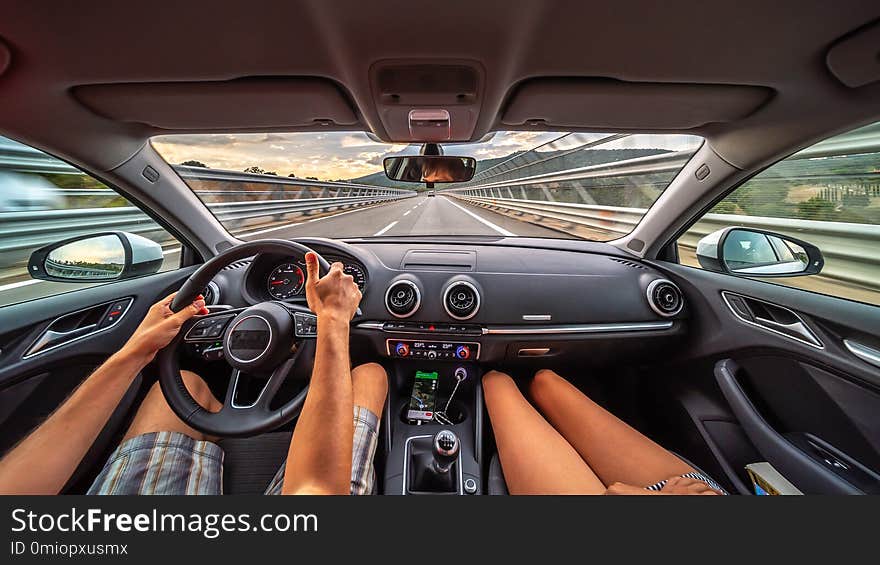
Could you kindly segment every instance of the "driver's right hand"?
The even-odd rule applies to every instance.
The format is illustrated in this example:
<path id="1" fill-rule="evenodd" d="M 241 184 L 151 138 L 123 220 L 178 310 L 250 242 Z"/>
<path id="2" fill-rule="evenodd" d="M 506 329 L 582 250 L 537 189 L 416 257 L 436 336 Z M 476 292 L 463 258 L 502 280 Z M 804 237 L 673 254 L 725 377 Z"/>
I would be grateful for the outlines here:
<path id="1" fill-rule="evenodd" d="M 323 277 L 319 277 L 319 266 L 317 257 L 315 253 L 311 252 L 305 255 L 306 266 L 307 270 L 306 295 L 309 308 L 316 314 L 319 320 L 350 322 L 356 312 L 361 299 L 362 295 L 352 276 L 343 273 L 343 263 L 337 262 L 332 264 L 328 273 Z"/>

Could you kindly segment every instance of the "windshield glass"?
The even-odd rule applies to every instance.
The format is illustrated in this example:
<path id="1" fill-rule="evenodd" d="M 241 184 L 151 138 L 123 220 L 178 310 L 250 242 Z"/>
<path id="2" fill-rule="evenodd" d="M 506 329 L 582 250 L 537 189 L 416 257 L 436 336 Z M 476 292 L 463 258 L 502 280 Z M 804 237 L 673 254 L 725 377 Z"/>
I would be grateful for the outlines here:
<path id="1" fill-rule="evenodd" d="M 444 155 L 469 156 L 477 160 L 475 177 L 466 183 L 427 185 L 389 180 L 383 171 L 384 157 L 420 154 L 420 145 L 397 145 L 373 141 L 365 133 L 325 133 L 207 134 L 154 137 L 152 144 L 231 233 L 251 239 L 308 236 L 334 237 L 423 236 L 509 236 L 613 240 L 630 232 L 700 145 L 702 138 L 684 135 L 535 132 L 500 132 L 480 143 L 443 145 Z"/>

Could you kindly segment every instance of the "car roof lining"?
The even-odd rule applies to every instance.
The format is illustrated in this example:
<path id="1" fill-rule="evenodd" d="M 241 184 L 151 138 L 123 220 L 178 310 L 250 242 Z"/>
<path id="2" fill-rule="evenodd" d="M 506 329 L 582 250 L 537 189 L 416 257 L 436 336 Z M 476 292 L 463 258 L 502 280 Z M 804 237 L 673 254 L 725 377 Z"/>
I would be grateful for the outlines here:
<path id="1" fill-rule="evenodd" d="M 657 117 L 644 110 L 646 96 L 634 92 L 615 106 L 609 93 L 597 98 L 615 111 L 600 122 L 602 106 L 554 109 L 570 131 L 638 130 L 688 133 L 704 136 L 718 155 L 740 169 L 754 169 L 821 138 L 880 119 L 880 82 L 861 66 L 861 86 L 849 88 L 828 67 L 829 49 L 880 18 L 877 1 L 814 2 L 744 0 L 715 6 L 694 0 L 671 3 L 635 0 L 625 6 L 562 0 L 515 4 L 499 1 L 450 0 L 420 19 L 396 0 L 341 4 L 331 0 L 292 0 L 288 2 L 216 0 L 212 3 L 155 1 L 149 11 L 107 0 L 61 4 L 48 11 L 36 1 L 6 5 L 0 33 L 10 49 L 0 48 L 0 68 L 8 61 L 6 72 L 0 75 L 0 132 L 93 170 L 110 170 L 132 157 L 152 135 L 198 131 L 315 131 L 317 125 L 301 123 L 320 114 L 322 107 L 292 86 L 280 95 L 289 102 L 252 109 L 263 100 L 255 87 L 247 104 L 212 103 L 200 108 L 202 96 L 189 95 L 174 108 L 147 109 L 150 86 L 143 86 L 138 97 L 125 100 L 138 84 L 163 85 L 182 83 L 215 101 L 221 98 L 207 87 L 246 81 L 301 81 L 336 85 L 336 95 L 324 94 L 327 111 L 338 111 L 339 122 L 319 129 L 370 131 L 388 140 L 368 72 L 377 61 L 394 60 L 426 65 L 470 59 L 486 71 L 472 140 L 492 131 L 559 129 L 551 126 L 511 125 L 540 102 L 516 91 L 534 80 L 582 83 L 599 80 L 677 93 L 688 112 Z M 841 65 L 854 69 L 872 59 L 850 44 L 851 55 Z M 748 110 L 755 92 L 773 93 Z M 296 100 L 312 109 L 299 114 L 289 107 Z M 713 99 L 723 88 L 730 106 Z M 133 89 L 114 96 L 109 86 Z M 272 127 L 264 126 L 274 111 L 278 118 Z"/>

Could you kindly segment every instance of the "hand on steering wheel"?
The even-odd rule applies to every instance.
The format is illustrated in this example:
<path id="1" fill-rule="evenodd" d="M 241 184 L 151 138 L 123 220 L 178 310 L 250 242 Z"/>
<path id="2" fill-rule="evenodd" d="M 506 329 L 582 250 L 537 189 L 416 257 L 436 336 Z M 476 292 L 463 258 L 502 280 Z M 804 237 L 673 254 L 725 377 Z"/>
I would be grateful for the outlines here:
<path id="1" fill-rule="evenodd" d="M 217 255 L 194 272 L 171 302 L 170 309 L 175 312 L 187 307 L 218 272 L 232 262 L 262 253 L 306 256 L 308 274 L 307 297 L 315 312 L 302 305 L 273 301 L 266 301 L 247 308 L 222 311 L 192 318 L 183 323 L 179 333 L 157 356 L 161 389 L 171 409 L 189 426 L 211 436 L 248 436 L 270 431 L 292 420 L 298 415 L 306 396 L 308 387 L 280 407 L 272 407 L 272 402 L 288 375 L 292 373 L 300 357 L 302 341 L 317 336 L 318 316 L 332 316 L 351 321 L 361 296 L 351 277 L 343 273 L 341 263 L 331 269 L 327 261 L 306 246 L 287 240 L 261 240 L 239 244 Z M 214 413 L 207 411 L 192 398 L 182 381 L 179 363 L 179 346 L 184 343 L 200 346 L 203 355 L 209 353 L 225 360 L 233 369 L 221 411 Z M 262 385 L 255 401 L 244 400 L 238 388 L 241 379 L 257 377 Z M 331 275 L 319 280 L 321 270 Z"/>

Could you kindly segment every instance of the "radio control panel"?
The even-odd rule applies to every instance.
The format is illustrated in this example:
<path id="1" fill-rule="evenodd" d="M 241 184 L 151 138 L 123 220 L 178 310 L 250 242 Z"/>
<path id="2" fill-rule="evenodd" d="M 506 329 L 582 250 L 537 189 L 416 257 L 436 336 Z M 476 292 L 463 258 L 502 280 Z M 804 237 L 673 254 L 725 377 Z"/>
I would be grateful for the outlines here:
<path id="1" fill-rule="evenodd" d="M 457 360 L 461 361 L 478 360 L 481 345 L 477 342 L 443 341 L 396 339 L 386 339 L 387 354 L 391 357 L 398 358 L 407 358 L 433 360 Z"/>

